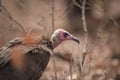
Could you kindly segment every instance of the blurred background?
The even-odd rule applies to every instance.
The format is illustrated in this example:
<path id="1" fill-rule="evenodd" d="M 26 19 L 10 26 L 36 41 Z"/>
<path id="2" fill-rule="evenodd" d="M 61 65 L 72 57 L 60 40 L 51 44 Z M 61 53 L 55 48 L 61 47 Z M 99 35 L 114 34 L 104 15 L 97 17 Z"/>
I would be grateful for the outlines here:
<path id="1" fill-rule="evenodd" d="M 85 36 L 84 35 L 85 33 L 83 28 L 82 13 L 82 4 L 84 0 L 0 0 L 0 47 L 1 47 L 5 44 L 12 39 L 17 37 L 24 36 L 27 34 L 33 33 L 39 36 L 40 35 L 51 36 L 54 30 L 58 28 L 62 28 L 68 31 L 72 34 L 76 36 L 81 40 L 80 45 L 77 44 L 71 41 L 66 41 L 64 42 L 58 47 L 54 50 L 56 52 L 64 55 L 68 58 L 74 58 L 75 60 L 77 56 L 80 56 L 83 50 L 85 42 L 84 40 Z M 85 7 L 85 11 L 86 23 L 88 31 L 88 50 L 90 50 L 86 58 L 85 57 L 84 69 L 83 69 L 85 73 L 84 79 L 87 80 L 120 80 L 120 0 L 86 0 Z M 77 67 L 70 62 L 69 59 L 67 60 L 61 59 L 57 57 L 55 57 L 55 61 L 58 80 L 71 80 L 70 76 L 71 65 L 76 67 L 72 67 L 72 76 L 73 80 L 77 80 L 78 78 L 77 71 Z M 50 60 L 49 65 L 48 65 L 46 70 L 41 79 L 42 80 L 54 80 L 55 75 L 54 74 L 54 69 L 52 60 Z M 54 28 L 53 26 L 54 23 Z"/>

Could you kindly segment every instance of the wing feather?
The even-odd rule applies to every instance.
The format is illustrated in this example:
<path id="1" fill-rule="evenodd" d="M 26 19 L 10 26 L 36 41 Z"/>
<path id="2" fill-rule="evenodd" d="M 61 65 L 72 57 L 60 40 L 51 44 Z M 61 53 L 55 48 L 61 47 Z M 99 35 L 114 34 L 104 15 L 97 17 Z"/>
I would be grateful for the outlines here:
<path id="1" fill-rule="evenodd" d="M 4 80 L 13 80 L 14 77 L 15 79 L 16 80 L 39 80 L 39 79 L 43 73 L 43 72 L 45 69 L 49 61 L 50 57 L 50 56 L 52 53 L 51 43 L 50 42 L 48 46 L 47 44 L 49 43 L 46 41 L 44 41 L 39 44 L 31 44 L 29 45 L 23 44 L 22 39 L 18 38 L 16 39 L 15 39 L 9 42 L 4 46 L 1 48 L 0 49 L 0 80 L 4 78 L 6 79 Z M 20 69 L 16 70 L 16 68 L 14 68 L 12 64 L 16 63 L 17 62 L 14 62 L 16 59 L 17 58 L 13 59 L 13 58 L 14 57 L 10 56 L 14 54 L 14 50 L 18 50 L 19 52 L 18 51 L 17 56 L 18 54 L 22 54 L 25 58 L 25 66 L 26 64 L 25 71 L 23 68 L 19 70 Z M 14 59 L 13 63 L 10 62 Z M 3 75 L 6 74 L 6 76 Z M 23 60 L 22 62 L 24 62 Z M 11 72 L 12 70 L 12 74 Z M 10 74 L 12 75 L 9 75 Z"/>

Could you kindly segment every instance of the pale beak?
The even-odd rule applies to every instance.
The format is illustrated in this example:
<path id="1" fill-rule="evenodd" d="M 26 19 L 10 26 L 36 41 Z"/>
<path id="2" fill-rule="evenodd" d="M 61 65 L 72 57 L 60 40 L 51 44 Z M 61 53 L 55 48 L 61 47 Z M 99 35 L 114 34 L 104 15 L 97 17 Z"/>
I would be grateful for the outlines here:
<path id="1" fill-rule="evenodd" d="M 71 36 L 70 39 L 78 43 L 80 43 L 79 39 L 73 36 Z"/>

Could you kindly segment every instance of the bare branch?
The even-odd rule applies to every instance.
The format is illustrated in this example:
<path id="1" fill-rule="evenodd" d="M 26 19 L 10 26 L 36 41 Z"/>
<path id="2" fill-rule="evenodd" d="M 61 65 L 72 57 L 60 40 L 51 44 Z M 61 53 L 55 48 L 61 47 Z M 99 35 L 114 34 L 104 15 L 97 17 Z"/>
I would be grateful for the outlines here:
<path id="1" fill-rule="evenodd" d="M 70 13 L 72 8 L 74 4 L 72 1 L 69 5 L 69 7 L 68 5 L 65 9 L 61 9 L 63 10 L 59 12 L 62 13 L 58 16 L 55 16 L 57 17 L 53 20 L 59 20 L 59 21 L 64 19 L 69 16 L 66 16 Z M 67 13 L 67 14 L 66 15 L 66 13 Z"/>
<path id="2" fill-rule="evenodd" d="M 2 0 L 0 0 L 0 13 L 2 11 L 1 8 Z"/>
<path id="3" fill-rule="evenodd" d="M 54 0 L 52 0 L 52 8 L 51 6 L 52 10 L 52 16 L 51 14 L 52 20 L 52 34 L 54 31 Z"/>
<path id="4" fill-rule="evenodd" d="M 55 80 L 59 80 L 57 78 L 57 74 L 56 70 L 57 72 L 56 65 L 55 61 L 54 56 L 51 57 L 52 59 L 54 70 L 55 76 Z"/>
<path id="5" fill-rule="evenodd" d="M 45 27 L 45 26 L 41 24 L 41 23 L 36 20 L 34 16 L 28 8 L 24 6 L 25 5 L 18 0 L 15 0 L 18 4 L 24 8 L 27 13 L 28 11 L 29 15 L 30 13 L 32 17 L 36 24 L 40 26 L 41 29 L 44 29 Z M 34 26 L 28 30 L 27 35 L 29 35 L 33 30 L 36 26 Z M 42 16 L 41 19 L 42 21 Z"/>
<path id="6" fill-rule="evenodd" d="M 75 1 L 77 0 L 73 0 L 73 4 L 80 8 L 81 10 L 82 8 L 82 6 Z"/>
<path id="7" fill-rule="evenodd" d="M 5 6 L 1 4 L 1 8 L 7 13 L 7 15 L 9 18 L 10 19 L 19 26 L 22 30 L 25 35 L 26 32 L 21 24 L 14 19 L 13 18 L 9 12 L 5 7 Z"/>
<path id="8" fill-rule="evenodd" d="M 85 8 L 86 0 L 83 0 L 82 6 L 81 10 L 82 8 L 82 17 L 83 29 L 85 33 L 85 42 L 82 55 L 80 57 L 80 63 L 81 71 L 85 60 L 85 59 L 87 51 L 88 43 L 88 33 L 86 19 L 85 12 Z"/>
<path id="9" fill-rule="evenodd" d="M 54 31 L 54 0 L 52 0 L 52 8 L 51 6 L 52 12 L 51 18 L 52 20 L 52 34 Z M 58 80 L 57 78 L 57 74 L 56 70 L 57 72 L 56 67 L 55 61 L 53 56 L 52 58 L 54 68 L 55 72 L 54 70 L 55 74 L 55 79 Z"/>
<path id="10" fill-rule="evenodd" d="M 83 28 L 86 34 L 88 32 L 87 29 L 86 19 L 85 10 L 85 6 L 86 0 L 83 0 L 82 9 L 82 16 Z M 86 45 L 85 49 L 87 47 Z"/>
<path id="11" fill-rule="evenodd" d="M 37 26 L 35 25 L 29 29 L 26 35 L 28 36 L 35 28 Z M 41 24 L 39 23 L 41 22 L 36 22 L 36 24 L 40 24 L 39 25 L 44 27 L 40 27 L 42 30 L 45 26 Z"/>
<path id="12" fill-rule="evenodd" d="M 97 30 L 96 37 L 96 38 L 93 45 L 92 46 L 89 50 L 89 52 L 93 52 L 92 51 L 96 46 L 98 42 L 98 41 L 100 38 L 100 34 L 103 29 L 109 21 L 110 17 L 108 15 L 106 11 L 107 11 L 106 8 L 107 3 L 108 5 L 107 1 L 103 1 L 105 2 L 102 4 L 104 4 L 102 10 L 101 10 L 103 14 L 103 17 L 102 17 L 99 25 Z M 112 19 L 114 23 L 114 20 L 111 16 L 111 21 Z M 96 8 L 96 10 L 100 10 L 98 9 Z M 116 26 L 116 23 L 115 24 Z"/>
<path id="13" fill-rule="evenodd" d="M 70 75 L 70 79 L 72 80 L 72 64 L 70 62 L 69 67 Z"/>

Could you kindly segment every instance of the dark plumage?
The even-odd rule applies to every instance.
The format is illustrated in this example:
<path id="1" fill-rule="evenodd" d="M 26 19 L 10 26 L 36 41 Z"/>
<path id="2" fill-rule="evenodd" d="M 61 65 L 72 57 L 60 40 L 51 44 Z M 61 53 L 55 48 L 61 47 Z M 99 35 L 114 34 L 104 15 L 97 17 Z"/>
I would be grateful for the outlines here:
<path id="1" fill-rule="evenodd" d="M 0 49 L 0 80 L 39 80 L 39 79 L 43 73 L 49 61 L 51 55 L 54 48 L 58 46 L 62 41 L 71 39 L 77 42 L 79 42 L 79 40 L 78 40 L 66 31 L 61 29 L 59 29 L 52 35 L 51 39 L 46 38 L 44 37 L 38 38 L 31 40 L 31 38 L 28 38 L 28 42 L 27 39 L 24 37 L 18 38 L 13 40 L 9 42 L 4 46 L 1 48 Z M 64 34 L 67 33 L 67 35 Z"/>
<path id="2" fill-rule="evenodd" d="M 51 54 L 50 49 L 52 52 L 52 43 L 46 39 L 45 38 L 40 41 L 39 45 L 35 45 L 29 49 L 28 48 L 28 47 L 24 45 L 20 39 L 21 38 L 17 39 L 16 39 L 9 42 L 8 44 L 1 48 L 0 52 L 1 51 L 3 53 L 0 53 L 0 80 L 39 80 L 40 77 L 45 69 L 47 65 Z M 23 61 L 22 64 L 19 62 L 19 58 L 18 61 L 18 62 L 16 61 L 15 63 L 15 59 L 17 60 L 18 57 L 16 55 L 12 57 L 9 55 L 13 54 L 17 54 L 13 52 L 10 52 L 11 50 L 15 48 L 16 45 L 18 45 L 18 47 L 16 47 L 16 50 L 20 45 L 21 50 L 19 51 L 24 50 L 24 52 L 19 53 L 19 52 L 17 53 L 18 55 L 19 56 L 21 55 L 20 59 L 22 59 L 21 61 Z M 24 56 L 22 55 L 25 54 Z M 24 59 L 22 58 L 26 58 Z M 18 65 L 20 64 L 22 65 Z"/>

